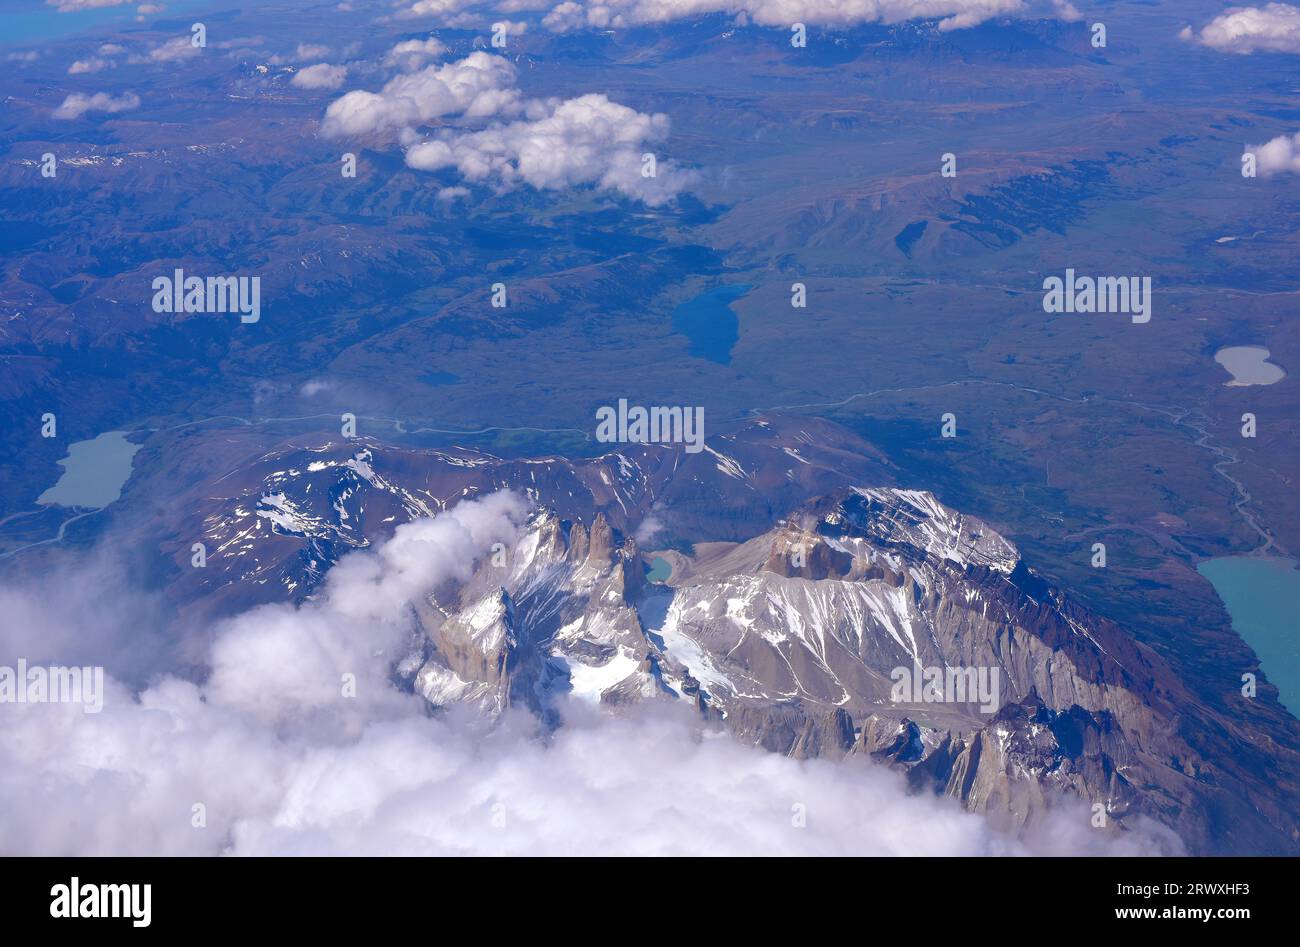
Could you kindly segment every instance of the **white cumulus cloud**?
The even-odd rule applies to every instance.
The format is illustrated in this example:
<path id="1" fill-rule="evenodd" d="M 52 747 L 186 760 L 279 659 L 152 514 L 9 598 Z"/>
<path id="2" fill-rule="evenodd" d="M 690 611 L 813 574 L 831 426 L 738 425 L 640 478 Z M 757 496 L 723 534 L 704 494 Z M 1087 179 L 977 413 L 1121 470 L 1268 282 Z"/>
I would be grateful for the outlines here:
<path id="1" fill-rule="evenodd" d="M 100 111 L 110 113 L 115 113 L 135 109 L 140 106 L 140 98 L 132 93 L 125 93 L 116 97 L 108 93 L 100 92 L 89 95 L 79 93 L 68 95 L 52 115 L 55 119 L 77 119 L 87 112 Z"/>
<path id="2" fill-rule="evenodd" d="M 413 18 L 436 17 L 445 25 L 454 26 L 467 23 L 466 11 L 473 7 L 483 5 L 484 0 L 415 0 L 417 1 L 399 11 L 398 18 Z"/>
<path id="3" fill-rule="evenodd" d="M 306 67 L 295 73 L 290 83 L 297 88 L 335 90 L 341 87 L 346 78 L 348 70 L 346 65 L 333 65 L 322 63 Z"/>
<path id="4" fill-rule="evenodd" d="M 378 93 L 357 90 L 347 93 L 327 107 L 321 133 L 328 137 L 355 136 L 389 133 L 421 126 L 450 115 L 460 115 L 470 118 L 484 118 L 518 112 L 521 107 L 519 90 L 514 87 L 516 68 L 505 58 L 478 51 L 457 62 L 429 66 L 417 72 L 392 78 Z"/>
<path id="5" fill-rule="evenodd" d="M 1258 174 L 1265 177 L 1281 173 L 1300 173 L 1300 131 L 1293 135 L 1283 135 L 1276 137 L 1261 145 L 1248 145 L 1246 151 L 1256 156 L 1256 169 Z"/>
<path id="6" fill-rule="evenodd" d="M 194 46 L 191 36 L 185 35 L 172 38 L 152 48 L 146 56 L 134 56 L 129 59 L 133 63 L 140 63 L 151 62 L 155 63 L 179 61 L 199 55 L 201 51 L 199 47 Z"/>
<path id="7" fill-rule="evenodd" d="M 1300 52 L 1300 8 L 1285 3 L 1270 3 L 1262 7 L 1231 7 L 1213 19 L 1197 33 L 1190 26 L 1184 28 L 1180 34 L 1182 39 L 1224 52 L 1243 54 L 1264 51 L 1295 53 Z"/>
<path id="8" fill-rule="evenodd" d="M 406 153 L 406 163 L 413 168 L 432 171 L 453 166 L 467 181 L 508 186 L 521 182 L 538 189 L 555 189 L 595 184 L 653 206 L 667 202 L 694 180 L 690 174 L 669 161 L 656 161 L 654 177 L 642 176 L 642 162 L 649 146 L 667 137 L 669 122 L 667 115 L 642 113 L 595 93 L 552 104 L 545 116 L 495 125 L 477 131 L 448 134 L 412 145 Z"/>
<path id="9" fill-rule="evenodd" d="M 399 42 L 386 54 L 383 63 L 386 67 L 399 69 L 405 72 L 413 72 L 427 64 L 431 60 L 441 58 L 447 51 L 446 46 L 434 37 L 421 40 L 414 39 Z"/>
<path id="10" fill-rule="evenodd" d="M 323 392 L 331 390 L 334 386 L 332 382 L 322 379 L 309 379 L 300 387 L 300 394 L 304 397 L 312 397 Z"/>
<path id="11" fill-rule="evenodd" d="M 406 165 L 425 172 L 453 169 L 466 181 L 507 189 L 523 183 L 539 190 L 589 185 L 610 190 L 657 207 L 694 184 L 696 174 L 656 155 L 653 174 L 643 174 L 643 157 L 667 137 L 669 122 L 667 115 L 643 113 L 595 93 L 564 100 L 527 100 L 515 85 L 517 70 L 507 58 L 478 51 L 459 61 L 424 68 L 392 79 L 378 92 L 350 91 L 328 106 L 321 128 L 325 137 L 380 135 L 396 137 L 406 149 Z"/>
<path id="12" fill-rule="evenodd" d="M 114 64 L 110 61 L 96 57 L 92 57 L 87 59 L 74 61 L 67 71 L 69 75 L 86 74 L 101 71 L 106 68 L 111 68 Z"/>
<path id="13" fill-rule="evenodd" d="M 97 54 L 82 60 L 75 61 L 68 69 L 68 74 L 83 74 L 101 71 L 106 68 L 115 68 L 116 64 L 110 57 L 121 55 L 126 52 L 125 48 L 117 44 L 111 43 L 104 43 L 98 47 Z"/>

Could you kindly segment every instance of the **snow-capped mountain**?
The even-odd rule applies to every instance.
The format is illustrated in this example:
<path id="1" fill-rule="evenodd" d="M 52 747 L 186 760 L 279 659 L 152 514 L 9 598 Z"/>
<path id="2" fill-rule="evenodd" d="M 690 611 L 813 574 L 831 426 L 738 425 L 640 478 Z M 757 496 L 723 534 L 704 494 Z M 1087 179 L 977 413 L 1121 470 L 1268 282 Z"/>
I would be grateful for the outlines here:
<path id="1" fill-rule="evenodd" d="M 520 703 L 545 716 L 555 713 L 554 697 L 565 692 L 613 708 L 630 700 L 685 700 L 747 740 L 795 757 L 868 753 L 913 771 L 918 785 L 961 798 L 971 809 L 992 810 L 1018 824 L 1033 818 L 1047 796 L 1058 789 L 1099 804 L 1115 822 L 1160 805 L 1143 791 L 1157 780 L 1149 760 L 1187 753 L 1136 689 L 1154 677 L 1153 660 L 1102 619 L 1073 606 L 1024 567 L 1014 547 L 985 524 L 946 508 L 927 492 L 855 488 L 810 504 L 773 529 L 743 543 L 707 543 L 690 556 L 675 554 L 668 584 L 646 583 L 643 556 L 632 538 L 621 541 L 601 514 L 588 529 L 545 510 L 534 515 L 516 548 L 485 563 L 450 599 L 432 596 L 420 614 L 431 646 L 415 678 L 416 690 L 439 707 L 468 700 L 490 711 Z M 893 690 L 898 668 L 978 669 L 996 682 L 985 704 L 970 700 L 897 699 Z"/>
<path id="2" fill-rule="evenodd" d="M 304 446 L 297 441 L 250 458 L 221 483 L 225 493 L 196 498 L 194 514 L 177 523 L 173 556 L 181 571 L 179 598 L 218 611 L 289 598 L 297 601 L 310 594 L 339 556 L 387 536 L 401 523 L 441 511 L 461 501 L 508 488 L 572 521 L 589 523 L 600 512 L 614 529 L 647 537 L 664 546 L 700 538 L 741 539 L 754 521 L 771 522 L 804 499 L 855 482 L 891 483 L 892 470 L 874 447 L 823 421 L 763 416 L 710 438 L 707 449 L 695 455 L 660 445 L 625 445 L 622 449 L 592 458 L 551 457 L 508 459 L 469 449 L 410 450 L 370 440 L 337 441 Z M 200 571 L 186 569 L 196 537 L 208 552 L 208 566 Z"/>
<path id="3" fill-rule="evenodd" d="M 201 513 L 210 566 L 183 576 L 236 603 L 308 598 L 339 555 L 377 541 L 408 520 L 438 514 L 464 499 L 511 488 L 533 511 L 514 546 L 486 551 L 469 581 L 430 591 L 416 607 L 421 642 L 395 670 L 434 710 L 467 706 L 490 718 L 509 707 L 526 709 L 550 727 L 562 726 L 567 696 L 616 713 L 639 701 L 677 701 L 742 740 L 797 758 L 867 755 L 905 771 L 917 791 L 947 794 L 1016 828 L 1032 822 L 1059 797 L 1073 797 L 1114 831 L 1147 817 L 1174 828 L 1192 851 L 1207 847 L 1227 819 L 1243 849 L 1295 850 L 1300 832 L 1282 794 L 1248 793 L 1246 767 L 1233 748 L 1247 738 L 1185 687 L 1169 664 L 1123 628 L 1081 605 L 1032 569 L 1014 544 L 985 522 L 948 507 L 928 492 L 891 486 L 892 471 L 865 445 L 797 418 L 759 418 L 710 441 L 709 450 L 693 455 L 665 447 L 633 446 L 595 458 L 504 459 L 471 450 L 407 451 L 372 442 L 285 447 L 243 468 L 229 496 L 205 499 Z"/>

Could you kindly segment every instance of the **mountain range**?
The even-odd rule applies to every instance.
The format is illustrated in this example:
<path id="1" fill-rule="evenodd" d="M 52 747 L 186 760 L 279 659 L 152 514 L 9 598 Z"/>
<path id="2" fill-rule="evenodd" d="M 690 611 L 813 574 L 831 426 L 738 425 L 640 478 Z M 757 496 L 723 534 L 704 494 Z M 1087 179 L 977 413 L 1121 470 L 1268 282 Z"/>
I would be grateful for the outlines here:
<path id="1" fill-rule="evenodd" d="M 770 751 L 795 758 L 866 756 L 905 771 L 914 791 L 950 796 L 1013 832 L 1031 828 L 1062 799 L 1081 800 L 1110 832 L 1145 823 L 1169 826 L 1191 853 L 1300 852 L 1294 802 L 1300 782 L 1294 718 L 1235 719 L 1182 684 L 1182 672 L 1125 627 L 1081 603 L 1040 574 L 993 525 L 942 504 L 932 493 L 894 485 L 895 472 L 871 445 L 827 422 L 775 415 L 756 417 L 710 439 L 703 453 L 638 444 L 582 461 L 557 457 L 506 459 L 474 450 L 404 450 L 372 439 L 288 445 L 269 452 L 190 514 L 209 553 L 204 569 L 188 568 L 189 536 L 175 536 L 174 596 L 229 613 L 262 601 L 308 601 L 339 557 L 381 541 L 402 523 L 444 512 L 462 501 L 509 489 L 524 497 L 532 513 L 513 547 L 490 551 L 469 579 L 432 590 L 417 605 L 420 638 L 393 673 L 439 712 L 462 705 L 490 718 L 510 708 L 527 710 L 550 728 L 563 725 L 563 694 L 616 713 L 647 700 L 685 702 L 707 723 Z M 967 696 L 897 688 L 929 671 L 970 674 Z M 980 702 L 975 675 L 982 675 L 992 701 Z M 755 532 L 747 525 L 766 518 L 775 525 Z"/>

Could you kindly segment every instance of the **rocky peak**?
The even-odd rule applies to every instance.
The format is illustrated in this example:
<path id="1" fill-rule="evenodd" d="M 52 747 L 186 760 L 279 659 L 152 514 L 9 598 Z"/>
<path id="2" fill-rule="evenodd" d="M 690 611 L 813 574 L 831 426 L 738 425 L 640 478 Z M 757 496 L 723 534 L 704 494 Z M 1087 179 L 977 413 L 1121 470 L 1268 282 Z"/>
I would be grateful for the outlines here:
<path id="1" fill-rule="evenodd" d="M 984 566 L 1009 575 L 1020 561 L 1020 555 L 1014 546 L 984 522 L 946 507 L 929 492 L 881 487 L 854 487 L 810 503 L 799 516 L 802 525 L 834 540 L 864 540 L 882 550 L 899 553 L 903 558 L 914 561 L 928 559 L 937 563 L 949 563 L 960 567 Z"/>
<path id="2" fill-rule="evenodd" d="M 568 557 L 571 562 L 582 563 L 587 559 L 590 548 L 589 535 L 587 528 L 580 522 L 576 522 L 570 527 L 568 542 Z"/>
<path id="3" fill-rule="evenodd" d="M 611 560 L 615 544 L 613 531 L 603 513 L 598 512 L 593 521 L 589 536 L 589 549 L 586 558 L 589 563 L 596 567 L 602 567 L 608 565 Z"/>

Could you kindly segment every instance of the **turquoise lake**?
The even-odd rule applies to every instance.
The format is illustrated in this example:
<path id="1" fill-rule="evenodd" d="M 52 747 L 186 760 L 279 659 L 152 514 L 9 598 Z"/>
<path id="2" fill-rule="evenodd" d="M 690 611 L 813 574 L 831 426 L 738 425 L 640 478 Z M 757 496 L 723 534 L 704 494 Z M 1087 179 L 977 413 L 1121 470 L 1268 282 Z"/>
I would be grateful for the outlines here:
<path id="1" fill-rule="evenodd" d="M 671 563 L 665 557 L 655 557 L 651 562 L 651 569 L 647 572 L 646 579 L 652 582 L 664 582 L 671 577 L 672 571 Z"/>
<path id="2" fill-rule="evenodd" d="M 124 432 L 107 432 L 93 439 L 70 444 L 67 456 L 58 463 L 65 468 L 58 481 L 38 498 L 38 504 L 98 509 L 115 502 L 131 473 L 134 455 L 141 447 L 129 442 Z"/>
<path id="3" fill-rule="evenodd" d="M 1300 573 L 1296 560 L 1264 557 L 1227 557 L 1202 562 L 1197 570 L 1210 581 L 1227 608 L 1234 628 L 1258 655 L 1265 675 L 1278 688 L 1280 701 L 1294 716 L 1300 716 Z"/>

